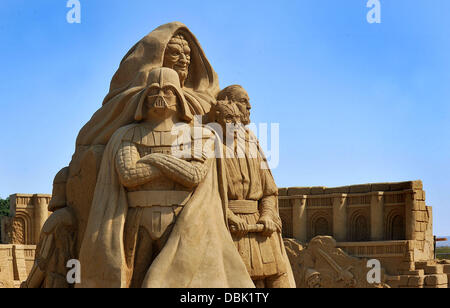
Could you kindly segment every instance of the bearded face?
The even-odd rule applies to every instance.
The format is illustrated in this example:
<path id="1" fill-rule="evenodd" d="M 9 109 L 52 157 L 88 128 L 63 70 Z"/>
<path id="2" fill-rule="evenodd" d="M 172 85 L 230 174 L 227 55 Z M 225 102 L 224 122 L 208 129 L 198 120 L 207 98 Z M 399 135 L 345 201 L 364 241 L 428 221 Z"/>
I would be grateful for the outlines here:
<path id="1" fill-rule="evenodd" d="M 241 115 L 241 123 L 245 125 L 250 124 L 250 112 L 251 108 L 250 99 L 248 94 L 242 86 L 238 85 L 231 85 L 222 90 L 217 96 L 217 100 L 230 100 L 235 103 Z"/>
<path id="2" fill-rule="evenodd" d="M 164 59 L 163 66 L 170 68 L 176 71 L 179 76 L 182 88 L 186 79 L 188 75 L 191 58 L 191 50 L 187 41 L 184 36 L 180 34 L 175 34 L 169 42 L 166 49 Z"/>
<path id="3" fill-rule="evenodd" d="M 241 113 L 241 120 L 244 125 L 246 125 L 250 124 L 250 109 L 251 111 L 250 99 L 247 92 L 242 88 L 234 90 L 233 101 L 235 102 Z"/>

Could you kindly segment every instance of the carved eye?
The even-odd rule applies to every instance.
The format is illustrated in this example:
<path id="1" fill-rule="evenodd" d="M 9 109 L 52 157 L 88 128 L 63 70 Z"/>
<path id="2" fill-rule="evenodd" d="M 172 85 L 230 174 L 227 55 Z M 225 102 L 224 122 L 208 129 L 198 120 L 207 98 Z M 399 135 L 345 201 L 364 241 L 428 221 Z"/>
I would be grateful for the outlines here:
<path id="1" fill-rule="evenodd" d="M 182 52 L 182 50 L 179 50 L 181 49 L 175 47 L 175 48 L 172 49 L 171 54 L 176 57 L 180 56 Z"/>
<path id="2" fill-rule="evenodd" d="M 167 54 L 172 57 L 178 57 L 180 53 L 180 49 L 175 46 L 169 45 L 167 50 L 166 53 Z"/>

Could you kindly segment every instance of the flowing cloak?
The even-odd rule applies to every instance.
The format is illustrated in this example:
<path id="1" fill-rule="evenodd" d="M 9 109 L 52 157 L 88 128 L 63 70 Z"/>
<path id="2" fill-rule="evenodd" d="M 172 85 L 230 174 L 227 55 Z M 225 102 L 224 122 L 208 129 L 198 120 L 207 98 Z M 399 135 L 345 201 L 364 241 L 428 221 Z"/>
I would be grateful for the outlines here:
<path id="1" fill-rule="evenodd" d="M 192 196 L 177 218 L 172 231 L 165 245 L 150 267 L 144 280 L 143 287 L 194 288 L 216 287 L 221 288 L 249 288 L 254 286 L 243 262 L 235 247 L 226 224 L 226 181 L 223 164 L 220 159 L 210 159 L 211 166 L 205 179 L 195 190 Z M 136 124 L 132 124 L 118 130 L 113 136 L 105 149 L 86 230 L 80 253 L 81 273 L 81 283 L 76 287 L 126 287 L 131 274 L 125 259 L 124 242 L 124 228 L 128 206 L 126 190 L 119 181 L 114 165 L 115 157 L 123 137 Z"/>
<path id="2" fill-rule="evenodd" d="M 217 75 L 210 64 L 196 38 L 183 23 L 173 22 L 159 27 L 146 36 L 130 49 L 123 59 L 110 84 L 110 90 L 104 100 L 101 108 L 95 113 L 91 119 L 81 130 L 77 138 L 77 146 L 97 144 L 106 145 L 109 139 L 117 129 L 134 122 L 134 116 L 139 98 L 139 94 L 147 85 L 147 79 L 149 74 L 153 69 L 162 67 L 166 48 L 173 35 L 177 33 L 183 34 L 188 42 L 191 49 L 191 62 L 185 84 L 182 90 L 193 115 L 205 115 L 211 109 L 211 103 L 215 101 L 215 97 L 219 90 L 219 84 Z"/>

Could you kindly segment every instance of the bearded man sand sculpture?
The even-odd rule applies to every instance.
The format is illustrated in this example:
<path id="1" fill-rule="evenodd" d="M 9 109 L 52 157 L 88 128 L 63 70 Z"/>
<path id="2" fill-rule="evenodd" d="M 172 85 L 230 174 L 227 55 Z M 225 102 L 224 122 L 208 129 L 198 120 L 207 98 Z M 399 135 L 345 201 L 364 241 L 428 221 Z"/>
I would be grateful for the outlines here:
<path id="1" fill-rule="evenodd" d="M 226 88 L 220 92 L 214 110 L 215 121 L 219 123 L 225 135 L 223 139 L 225 163 L 227 177 L 228 215 L 228 221 L 232 228 L 233 239 L 251 277 L 257 287 L 282 288 L 295 287 L 291 269 L 285 250 L 281 234 L 281 221 L 278 208 L 278 190 L 263 153 L 256 138 L 251 131 L 243 125 L 250 123 L 250 111 L 251 107 L 247 92 L 240 86 L 234 85 Z"/>

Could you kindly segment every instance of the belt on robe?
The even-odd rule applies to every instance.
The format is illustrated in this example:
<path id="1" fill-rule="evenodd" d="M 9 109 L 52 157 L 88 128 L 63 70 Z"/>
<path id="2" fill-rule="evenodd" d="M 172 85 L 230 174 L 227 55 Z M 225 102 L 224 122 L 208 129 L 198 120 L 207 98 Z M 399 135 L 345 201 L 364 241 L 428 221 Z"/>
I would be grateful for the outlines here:
<path id="1" fill-rule="evenodd" d="M 229 200 L 228 204 L 228 208 L 235 214 L 253 214 L 258 212 L 258 201 L 252 200 Z"/>
<path id="2" fill-rule="evenodd" d="M 193 192 L 185 191 L 137 191 L 135 192 L 127 192 L 128 198 L 129 207 L 136 208 L 147 208 L 155 206 L 169 207 L 174 206 L 184 206 L 190 198 Z"/>

